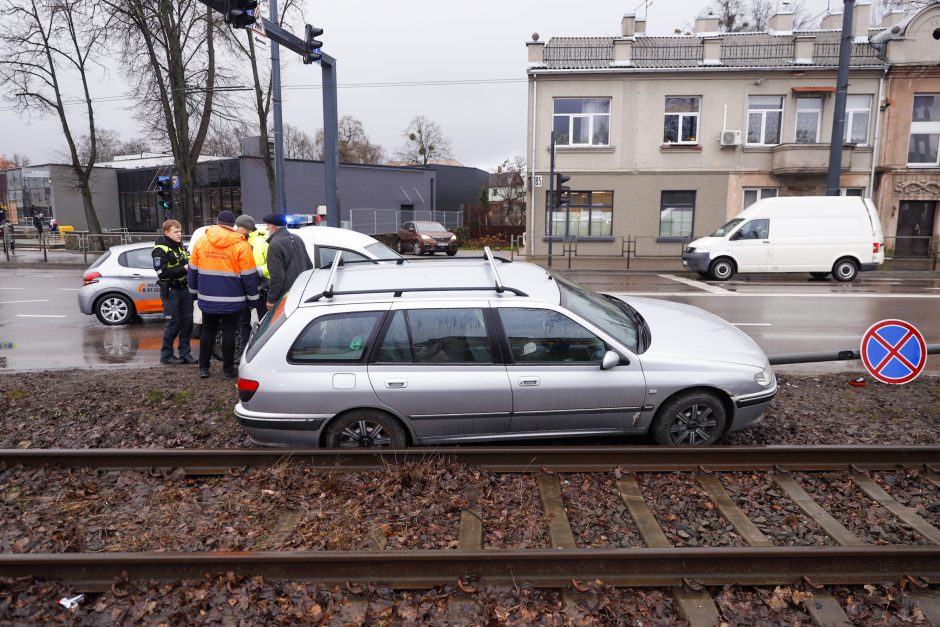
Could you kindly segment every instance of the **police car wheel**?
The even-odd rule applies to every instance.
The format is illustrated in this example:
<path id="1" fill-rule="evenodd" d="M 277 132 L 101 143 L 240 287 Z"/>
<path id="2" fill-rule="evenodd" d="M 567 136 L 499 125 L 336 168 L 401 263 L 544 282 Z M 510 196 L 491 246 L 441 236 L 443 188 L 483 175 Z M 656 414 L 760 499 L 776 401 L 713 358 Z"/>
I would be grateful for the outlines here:
<path id="1" fill-rule="evenodd" d="M 94 306 L 95 313 L 100 322 L 108 326 L 112 326 L 125 325 L 130 323 L 136 315 L 136 311 L 131 300 L 127 297 L 121 294 L 111 293 L 113 294 L 106 294 L 98 299 Z"/>

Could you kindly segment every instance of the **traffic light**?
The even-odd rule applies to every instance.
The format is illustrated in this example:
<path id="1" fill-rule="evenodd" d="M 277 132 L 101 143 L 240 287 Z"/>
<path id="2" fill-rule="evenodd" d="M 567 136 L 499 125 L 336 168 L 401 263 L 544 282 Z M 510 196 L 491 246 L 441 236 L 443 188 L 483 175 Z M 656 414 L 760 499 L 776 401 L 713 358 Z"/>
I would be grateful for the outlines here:
<path id="1" fill-rule="evenodd" d="M 223 12 L 225 22 L 230 24 L 235 28 L 247 28 L 255 24 L 257 20 L 254 12 L 258 5 L 257 0 L 226 0 L 225 7 Z"/>
<path id="2" fill-rule="evenodd" d="M 320 61 L 322 55 L 320 51 L 323 45 L 323 43 L 315 38 L 322 36 L 324 29 L 307 24 L 305 30 L 305 53 L 303 56 L 303 64 L 311 64 Z"/>
<path id="3" fill-rule="evenodd" d="M 555 207 L 561 207 L 568 204 L 570 201 L 570 187 L 565 184 L 570 180 L 570 176 L 557 173 L 555 175 Z"/>
<path id="4" fill-rule="evenodd" d="M 157 180 L 158 191 L 157 192 L 157 203 L 158 209 L 165 211 L 172 211 L 173 201 L 172 177 L 162 177 Z"/>

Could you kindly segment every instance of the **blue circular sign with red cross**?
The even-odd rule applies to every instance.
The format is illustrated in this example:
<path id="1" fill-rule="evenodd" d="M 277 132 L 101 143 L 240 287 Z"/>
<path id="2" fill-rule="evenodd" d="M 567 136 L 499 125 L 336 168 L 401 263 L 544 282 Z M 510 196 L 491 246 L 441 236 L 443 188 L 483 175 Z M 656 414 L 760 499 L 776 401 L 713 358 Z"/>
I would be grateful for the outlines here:
<path id="1" fill-rule="evenodd" d="M 876 323 L 867 330 L 862 339 L 860 352 L 863 363 L 871 375 L 881 382 L 889 384 L 903 384 L 911 381 L 917 377 L 925 367 L 927 354 L 926 342 L 918 330 L 909 323 L 899 320 L 888 319 Z"/>

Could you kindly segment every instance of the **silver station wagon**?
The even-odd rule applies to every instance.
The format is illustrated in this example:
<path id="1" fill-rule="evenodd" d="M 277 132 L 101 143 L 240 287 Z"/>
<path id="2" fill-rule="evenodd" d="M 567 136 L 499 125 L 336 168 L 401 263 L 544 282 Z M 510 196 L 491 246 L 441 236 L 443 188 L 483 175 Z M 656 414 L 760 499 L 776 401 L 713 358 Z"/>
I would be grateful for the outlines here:
<path id="1" fill-rule="evenodd" d="M 652 299 L 603 296 L 535 265 L 494 259 L 487 250 L 487 258 L 395 265 L 334 265 L 302 274 L 291 290 L 264 318 L 241 359 L 236 418 L 255 443 L 274 446 L 385 447 L 540 438 L 650 433 L 657 444 L 704 446 L 758 421 L 778 389 L 766 356 L 749 337 L 723 320 L 696 307 Z"/>

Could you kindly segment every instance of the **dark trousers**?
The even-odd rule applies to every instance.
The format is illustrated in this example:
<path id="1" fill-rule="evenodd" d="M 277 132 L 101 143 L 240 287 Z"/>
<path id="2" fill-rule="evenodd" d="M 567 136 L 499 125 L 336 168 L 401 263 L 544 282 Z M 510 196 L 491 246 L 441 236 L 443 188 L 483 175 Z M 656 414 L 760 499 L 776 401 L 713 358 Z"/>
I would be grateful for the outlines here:
<path id="1" fill-rule="evenodd" d="M 235 352 L 235 339 L 240 317 L 241 310 L 230 314 L 210 314 L 203 311 L 203 322 L 200 335 L 199 369 L 208 371 L 217 333 L 220 327 L 222 332 L 222 364 L 224 372 L 230 372 L 234 370 Z"/>
<path id="2" fill-rule="evenodd" d="M 191 354 L 190 342 L 193 324 L 193 304 L 192 297 L 187 288 L 183 287 L 169 287 L 163 300 L 163 311 L 165 319 L 163 338 L 160 355 L 161 360 L 169 359 L 174 356 L 174 340 L 179 336 L 178 346 L 179 352 L 179 358 L 183 359 Z"/>

